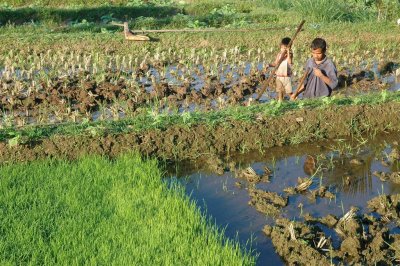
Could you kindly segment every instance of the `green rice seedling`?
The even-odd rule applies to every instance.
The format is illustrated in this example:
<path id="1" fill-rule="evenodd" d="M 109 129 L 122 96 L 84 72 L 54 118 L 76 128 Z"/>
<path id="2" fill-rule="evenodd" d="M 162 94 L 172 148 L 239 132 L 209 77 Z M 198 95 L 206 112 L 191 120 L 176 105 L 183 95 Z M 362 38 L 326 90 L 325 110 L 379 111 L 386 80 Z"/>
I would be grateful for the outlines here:
<path id="1" fill-rule="evenodd" d="M 162 181 L 162 174 L 155 160 L 142 160 L 138 154 L 127 154 L 112 161 L 98 157 L 86 157 L 73 162 L 49 160 L 39 161 L 28 164 L 4 165 L 0 167 L 0 191 L 2 195 L 0 202 L 6 212 L 0 219 L 0 225 L 3 229 L 0 247 L 1 260 L 2 264 L 28 263 L 53 264 L 85 263 L 90 256 L 91 263 L 142 264 L 162 263 L 173 264 L 180 263 L 189 264 L 200 261 L 210 265 L 254 265 L 255 259 L 235 241 L 226 239 L 221 231 L 201 213 L 195 203 L 186 196 L 182 187 L 176 183 L 167 184 Z"/>

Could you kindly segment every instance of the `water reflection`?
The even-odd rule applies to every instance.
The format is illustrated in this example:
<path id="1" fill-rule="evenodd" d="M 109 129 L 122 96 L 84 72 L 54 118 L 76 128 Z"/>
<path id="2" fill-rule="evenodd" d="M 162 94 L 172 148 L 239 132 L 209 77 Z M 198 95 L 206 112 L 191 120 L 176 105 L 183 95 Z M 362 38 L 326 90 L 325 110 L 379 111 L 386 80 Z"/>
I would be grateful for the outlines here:
<path id="1" fill-rule="evenodd" d="M 348 211 L 351 206 L 358 206 L 362 212 L 367 211 L 366 206 L 368 200 L 383 193 L 400 193 L 400 186 L 389 182 L 383 182 L 371 174 L 375 171 L 393 172 L 399 170 L 399 163 L 386 164 L 387 156 L 395 146 L 396 142 L 400 140 L 400 133 L 379 135 L 361 145 L 359 140 L 333 140 L 310 144 L 282 147 L 277 147 L 266 150 L 263 155 L 258 152 L 247 154 L 239 154 L 225 158 L 226 170 L 221 177 L 207 170 L 207 166 L 201 161 L 193 163 L 180 163 L 170 170 L 170 175 L 185 185 L 189 195 L 198 202 L 201 209 L 213 217 L 218 225 L 226 228 L 226 235 L 232 239 L 238 235 L 240 240 L 244 245 L 250 237 L 254 237 L 253 246 L 260 255 L 258 265 L 282 265 L 283 263 L 275 253 L 270 241 L 261 231 L 265 224 L 273 224 L 274 218 L 258 212 L 252 207 L 248 205 L 250 199 L 247 188 L 252 187 L 284 195 L 283 190 L 288 187 L 296 187 L 298 177 L 313 177 L 313 184 L 307 189 L 312 190 L 318 189 L 322 185 L 337 196 L 333 199 L 323 198 L 311 198 L 310 193 L 298 194 L 289 197 L 289 205 L 281 210 L 281 216 L 291 219 L 302 219 L 302 214 L 309 213 L 314 216 L 322 217 L 328 214 L 339 216 Z M 251 166 L 257 174 L 262 175 L 266 166 L 274 171 L 269 182 L 261 182 L 254 185 L 245 180 L 236 178 L 232 164 L 242 169 Z M 238 181 L 243 185 L 238 187 Z M 178 177 L 189 176 L 184 179 Z"/>

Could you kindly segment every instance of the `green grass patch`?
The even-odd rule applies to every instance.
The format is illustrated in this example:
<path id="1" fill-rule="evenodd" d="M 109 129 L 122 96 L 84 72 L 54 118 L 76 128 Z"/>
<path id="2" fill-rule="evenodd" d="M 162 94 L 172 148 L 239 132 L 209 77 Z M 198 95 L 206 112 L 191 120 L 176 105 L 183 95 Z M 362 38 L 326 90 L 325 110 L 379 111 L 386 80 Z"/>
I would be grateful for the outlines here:
<path id="1" fill-rule="evenodd" d="M 127 154 L 112 161 L 99 157 L 86 157 L 74 162 L 55 160 L 48 160 L 0 166 L 0 233 L 0 264 L 5 265 L 23 264 L 38 265 L 81 265 L 85 264 L 98 265 L 254 265 L 254 258 L 247 252 L 242 250 L 236 242 L 226 239 L 221 231 L 207 221 L 195 204 L 184 193 L 183 188 L 175 184 L 168 186 L 162 179 L 162 175 L 156 160 L 142 160 L 138 154 Z"/>
<path id="2" fill-rule="evenodd" d="M 87 135 L 98 136 L 108 134 L 114 134 L 134 132 L 140 132 L 153 129 L 165 129 L 171 126 L 183 126 L 190 127 L 197 124 L 204 124 L 212 126 L 219 125 L 233 121 L 239 121 L 256 122 L 256 118 L 260 115 L 267 117 L 283 115 L 286 111 L 297 110 L 306 108 L 311 110 L 329 108 L 333 106 L 345 106 L 366 104 L 371 105 L 383 104 L 389 102 L 400 102 L 400 91 L 394 92 L 383 91 L 380 93 L 373 93 L 362 95 L 349 97 L 337 96 L 326 98 L 321 98 L 293 101 L 288 101 L 280 103 L 274 100 L 268 103 L 256 104 L 248 107 L 240 106 L 234 106 L 218 111 L 202 112 L 198 111 L 194 112 L 185 112 L 177 114 L 157 113 L 150 110 L 134 117 L 120 120 L 78 123 L 70 123 L 49 125 L 27 126 L 22 128 L 8 127 L 0 130 L 0 141 L 7 141 L 11 146 L 43 138 L 59 135 Z"/>
<path id="3" fill-rule="evenodd" d="M 377 21 L 397 19 L 400 9 L 400 3 L 396 0 L 373 1 L 315 0 L 296 0 L 292 1 L 286 0 L 281 1 L 273 0 L 257 0 L 251 1 L 229 0 L 214 1 L 206 0 L 193 1 L 169 0 L 119 0 L 106 2 L 97 0 L 84 1 L 80 0 L 65 1 L 31 0 L 11 0 L 4 4 L 0 4 L 0 24 L 11 23 L 18 24 L 34 22 L 39 23 L 59 24 L 68 21 L 82 22 L 82 21 L 91 23 L 113 19 L 130 21 L 135 28 L 149 26 L 154 28 L 169 27 L 242 27 L 251 24 L 282 22 L 286 23 L 304 18 L 314 23 L 343 21 L 354 22 L 373 20 Z"/>

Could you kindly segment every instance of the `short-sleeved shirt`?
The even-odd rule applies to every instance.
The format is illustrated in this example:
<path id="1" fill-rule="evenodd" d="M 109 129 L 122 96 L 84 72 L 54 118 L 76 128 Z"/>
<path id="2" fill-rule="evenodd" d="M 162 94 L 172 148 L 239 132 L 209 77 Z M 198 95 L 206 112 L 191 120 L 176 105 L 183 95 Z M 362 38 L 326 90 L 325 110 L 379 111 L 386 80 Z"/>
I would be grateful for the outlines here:
<path id="1" fill-rule="evenodd" d="M 308 59 L 305 66 L 305 70 L 309 70 L 307 77 L 304 82 L 305 89 L 303 97 L 306 98 L 310 98 L 326 96 L 331 96 L 332 90 L 336 88 L 338 84 L 337 70 L 335 65 L 330 58 L 325 57 L 325 58 L 318 66 L 313 58 Z M 321 72 L 331 80 L 331 84 L 327 84 L 320 78 L 314 75 L 313 68 L 317 68 L 321 70 Z"/>

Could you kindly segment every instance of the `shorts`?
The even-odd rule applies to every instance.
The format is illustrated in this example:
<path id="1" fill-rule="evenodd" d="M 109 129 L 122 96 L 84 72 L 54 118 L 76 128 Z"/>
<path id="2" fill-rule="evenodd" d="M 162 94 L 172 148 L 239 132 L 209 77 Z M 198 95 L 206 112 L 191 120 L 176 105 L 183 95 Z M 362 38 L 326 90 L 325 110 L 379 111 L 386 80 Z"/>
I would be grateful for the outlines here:
<path id="1" fill-rule="evenodd" d="M 291 77 L 276 77 L 276 92 L 285 92 L 286 94 L 290 94 L 294 91 L 292 91 Z"/>

